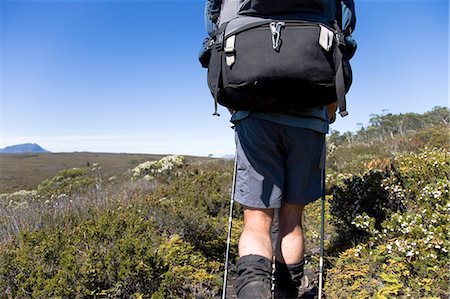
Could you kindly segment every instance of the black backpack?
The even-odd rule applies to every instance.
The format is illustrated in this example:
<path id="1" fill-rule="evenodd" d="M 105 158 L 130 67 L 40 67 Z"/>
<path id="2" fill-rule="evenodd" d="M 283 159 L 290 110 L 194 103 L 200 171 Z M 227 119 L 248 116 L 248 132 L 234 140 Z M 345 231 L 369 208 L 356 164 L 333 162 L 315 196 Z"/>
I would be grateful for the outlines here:
<path id="1" fill-rule="evenodd" d="M 341 116 L 347 116 L 345 96 L 352 82 L 352 72 L 349 61 L 357 47 L 351 36 L 355 22 L 353 1 L 315 0 L 226 0 L 221 2 L 220 17 L 215 19 L 215 29 L 212 37 L 205 42 L 205 47 L 200 59 L 202 65 L 208 68 L 208 84 L 215 101 L 215 112 L 217 116 L 217 103 L 234 110 L 269 111 L 282 111 L 311 107 L 324 106 L 337 101 Z M 216 3 L 219 0 L 209 0 Z"/>

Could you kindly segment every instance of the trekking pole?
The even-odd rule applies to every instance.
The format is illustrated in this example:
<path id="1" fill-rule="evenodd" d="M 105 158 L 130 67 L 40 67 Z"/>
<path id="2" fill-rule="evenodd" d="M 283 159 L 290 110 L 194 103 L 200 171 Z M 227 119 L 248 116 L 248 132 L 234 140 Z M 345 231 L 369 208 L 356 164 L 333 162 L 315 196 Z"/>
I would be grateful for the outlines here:
<path id="1" fill-rule="evenodd" d="M 222 294 L 222 299 L 225 299 L 226 297 L 227 279 L 228 273 L 229 255 L 231 239 L 232 225 L 233 208 L 234 204 L 234 197 L 236 181 L 237 171 L 237 151 L 236 149 L 235 156 L 232 185 L 231 193 L 230 206 L 228 224 L 227 244 L 226 249 L 225 263 L 224 276 L 224 282 Z"/>
<path id="2" fill-rule="evenodd" d="M 318 299 L 322 299 L 323 279 L 323 267 L 324 249 L 324 245 L 325 223 L 325 205 L 326 195 L 325 184 L 326 178 L 325 163 L 323 163 L 322 174 L 322 188 L 321 213 L 321 225 L 320 232 L 321 236 L 320 241 L 320 247 L 319 270 L 319 282 Z M 327 155 L 326 154 L 326 148 L 324 151 L 324 155 Z M 324 157 L 325 160 L 325 156 Z"/>

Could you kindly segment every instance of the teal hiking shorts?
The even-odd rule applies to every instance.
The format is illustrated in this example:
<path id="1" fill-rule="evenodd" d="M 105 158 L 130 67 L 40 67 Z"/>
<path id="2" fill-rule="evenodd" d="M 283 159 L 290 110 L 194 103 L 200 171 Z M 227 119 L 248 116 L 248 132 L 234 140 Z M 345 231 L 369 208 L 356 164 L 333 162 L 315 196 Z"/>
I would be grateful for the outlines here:
<path id="1" fill-rule="evenodd" d="M 283 202 L 294 204 L 305 205 L 319 198 L 322 194 L 322 187 L 321 180 L 325 146 L 325 134 L 314 130 L 280 124 L 252 116 L 248 116 L 235 124 L 235 138 L 237 150 L 237 166 L 235 196 L 235 201 L 243 205 L 254 208 L 280 208 Z"/>

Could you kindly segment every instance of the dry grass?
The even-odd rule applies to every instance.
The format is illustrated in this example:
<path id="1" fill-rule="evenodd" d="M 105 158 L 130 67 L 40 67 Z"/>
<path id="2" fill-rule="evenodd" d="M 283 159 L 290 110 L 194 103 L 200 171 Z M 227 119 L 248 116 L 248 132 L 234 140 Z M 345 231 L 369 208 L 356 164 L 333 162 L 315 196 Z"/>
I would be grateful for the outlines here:
<path id="1" fill-rule="evenodd" d="M 71 153 L 47 154 L 26 154 L 0 155 L 0 243 L 9 240 L 21 232 L 39 230 L 43 228 L 70 227 L 105 210 L 113 210 L 120 206 L 126 206 L 136 199 L 140 199 L 152 193 L 158 184 L 158 180 L 151 181 L 141 180 L 131 180 L 132 174 L 130 170 L 143 162 L 157 160 L 163 157 L 158 155 L 131 154 L 87 153 Z M 89 165 L 90 170 L 87 175 L 96 181 L 93 186 L 86 183 L 73 193 L 59 193 L 49 194 L 33 190 L 43 181 L 54 177 L 58 171 L 75 167 L 85 167 Z M 224 163 L 214 159 L 198 157 L 186 157 L 186 163 L 194 165 L 201 165 L 207 168 L 211 164 Z M 98 162 L 101 168 L 93 165 Z"/>
<path id="2" fill-rule="evenodd" d="M 107 177 L 123 173 L 143 162 L 150 160 L 158 160 L 165 155 L 135 154 L 92 153 L 84 152 L 77 153 L 52 153 L 30 154 L 0 154 L 0 193 L 8 193 L 20 190 L 30 190 L 36 188 L 38 184 L 47 179 L 51 178 L 60 170 L 76 167 L 84 167 L 97 163 L 101 164 L 103 176 Z"/>
<path id="3" fill-rule="evenodd" d="M 133 204 L 133 202 L 151 194 L 158 185 L 157 181 L 150 182 L 143 180 L 132 181 L 133 180 L 107 184 L 99 184 L 87 190 L 70 195 L 64 194 L 52 196 L 48 198 L 33 199 L 32 197 L 16 193 L 9 195 L 4 194 L 0 196 L 0 243 L 10 240 L 17 236 L 22 232 L 28 232 L 43 229 L 51 230 L 55 228 L 70 228 L 76 225 L 82 221 L 97 217 L 97 215 L 103 211 L 110 210 L 114 210 L 121 206 L 126 207 Z"/>

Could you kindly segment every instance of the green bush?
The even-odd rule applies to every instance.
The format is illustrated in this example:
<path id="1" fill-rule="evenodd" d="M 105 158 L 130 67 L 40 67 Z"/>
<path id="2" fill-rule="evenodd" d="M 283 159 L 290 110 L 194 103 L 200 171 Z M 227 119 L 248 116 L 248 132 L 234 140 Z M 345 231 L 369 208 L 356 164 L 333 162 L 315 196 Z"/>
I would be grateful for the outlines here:
<path id="1" fill-rule="evenodd" d="M 338 258 L 332 259 L 333 267 L 327 271 L 327 278 L 325 286 L 327 298 L 449 298 L 448 282 L 450 278 L 450 260 L 448 252 L 450 248 L 449 236 L 450 210 L 449 187 L 450 183 L 448 178 L 449 164 L 449 154 L 444 150 L 430 150 L 426 149 L 418 153 L 396 154 L 391 173 L 381 180 L 381 185 L 388 194 L 388 198 L 400 196 L 403 210 L 386 209 L 391 211 L 380 226 L 374 227 L 378 220 L 367 213 L 358 215 L 352 220 L 353 225 L 367 234 L 362 243 L 343 252 Z"/>
<path id="2" fill-rule="evenodd" d="M 225 172 L 213 169 L 209 170 L 203 170 L 196 167 L 188 166 L 178 177 L 172 180 L 170 184 L 162 186 L 147 199 L 159 208 L 150 212 L 155 214 L 158 220 L 157 224 L 161 231 L 165 230 L 169 235 L 179 234 L 185 240 L 192 244 L 206 256 L 210 258 L 216 258 L 223 255 L 225 250 L 226 234 L 226 229 L 230 198 L 230 191 L 232 176 L 231 168 L 226 168 Z M 236 206 L 235 213 L 235 217 L 240 217 L 241 213 L 240 208 Z"/>
<path id="3" fill-rule="evenodd" d="M 220 282 L 220 276 L 219 269 L 220 263 L 215 261 L 210 261 L 202 254 L 196 250 L 194 246 L 182 239 L 179 235 L 175 235 L 159 247 L 158 255 L 162 257 L 166 266 L 171 268 L 164 275 L 158 291 L 153 294 L 152 298 L 156 299 L 159 298 L 163 299 L 168 298 L 211 298 L 218 294 Z"/>
<path id="4" fill-rule="evenodd" d="M 42 184 L 40 192 L 54 200 L 39 201 L 38 192 L 20 192 L 3 198 L 4 207 L 17 212 L 29 201 L 33 202 L 28 208 L 39 207 L 38 216 L 53 208 L 58 211 L 52 224 L 44 224 L 35 231 L 24 230 L 20 236 L 0 245 L 0 298 L 74 298 L 97 297 L 122 298 L 211 298 L 217 296 L 221 288 L 232 173 L 231 161 L 211 161 L 188 163 L 173 171 L 169 170 L 149 181 L 140 177 L 122 176 L 112 183 L 101 181 L 101 176 L 91 170 L 69 170 Z M 364 156 L 349 168 L 368 167 L 369 171 L 355 171 L 353 176 L 335 183 L 334 193 L 326 212 L 326 244 L 329 254 L 335 255 L 327 260 L 328 270 L 325 288 L 328 298 L 381 298 L 404 297 L 420 298 L 445 297 L 449 295 L 446 286 L 449 278 L 448 237 L 449 210 L 448 151 L 427 149 L 419 153 L 396 154 L 392 160 L 374 155 Z M 306 207 L 304 219 L 306 242 L 313 255 L 317 253 L 320 222 L 320 200 Z M 241 208 L 238 204 L 235 209 L 231 245 L 231 263 L 236 259 L 238 238 L 243 225 Z M 81 213 L 85 216 L 73 219 L 72 210 L 75 205 L 59 206 L 86 197 Z M 308 267 L 313 271 L 318 265 L 314 257 Z M 13 218 L 0 217 L 2 225 Z M 102 206 L 98 202 L 107 199 L 111 204 Z M 336 250 L 352 247 L 337 256 Z M 339 236 L 346 246 L 337 247 Z M 102 189 L 100 196 L 90 191 Z M 73 195 L 60 196 L 72 191 Z"/>
<path id="5" fill-rule="evenodd" d="M 398 142 L 398 151 L 417 151 L 426 147 L 430 147 L 431 148 L 435 147 L 450 150 L 449 135 L 448 136 L 449 129 L 449 125 L 437 125 L 415 131 L 408 134 L 402 138 Z"/>
<path id="6" fill-rule="evenodd" d="M 0 298 L 43 298 L 66 297 L 74 298 L 97 297 L 122 298 L 210 298 L 217 295 L 220 287 L 226 239 L 226 228 L 231 180 L 231 163 L 209 163 L 206 167 L 187 165 L 183 171 L 170 178 L 170 185 L 160 180 L 158 189 L 144 196 L 133 192 L 127 201 L 121 201 L 105 210 L 89 210 L 90 216 L 69 226 L 45 227 L 37 231 L 22 232 L 19 238 L 0 244 L 0 289 L 6 291 L 0 294 Z M 236 256 L 237 240 L 242 221 L 234 221 L 232 259 Z M 48 189 L 60 190 L 60 186 L 52 183 Z M 136 187 L 142 186 L 137 180 L 129 180 Z M 81 177 L 87 173 L 79 171 Z M 68 177 L 66 172 L 63 177 Z"/>
<path id="7" fill-rule="evenodd" d="M 148 180 L 152 180 L 157 177 L 166 176 L 170 175 L 173 170 L 182 166 L 183 166 L 185 159 L 183 156 L 166 156 L 159 160 L 155 161 L 147 161 L 138 165 L 138 166 L 132 169 L 133 177 L 134 179 L 141 178 Z"/>
<path id="8" fill-rule="evenodd" d="M 390 157 L 390 153 L 383 143 L 378 143 L 374 144 L 366 144 L 362 143 L 360 144 L 344 145 L 337 147 L 332 143 L 328 144 L 328 148 L 327 163 L 330 169 L 331 170 L 340 173 L 362 174 L 365 170 L 368 163 L 375 159 L 382 159 Z"/>
<path id="9" fill-rule="evenodd" d="M 46 199 L 63 194 L 70 195 L 83 189 L 86 189 L 90 187 L 95 186 L 96 182 L 96 173 L 98 169 L 95 166 L 93 169 L 85 167 L 86 168 L 74 168 L 63 170 L 58 172 L 56 176 L 50 179 L 45 180 L 38 186 L 37 191 L 39 196 Z"/>
<path id="10" fill-rule="evenodd" d="M 343 184 L 334 187 L 332 200 L 330 200 L 330 211 L 338 238 L 335 242 L 334 246 L 338 247 L 351 245 L 367 238 L 375 229 L 380 229 L 382 222 L 390 216 L 393 212 L 404 209 L 402 202 L 403 198 L 403 194 L 396 189 L 390 192 L 390 181 L 395 179 L 389 171 L 370 170 L 361 176 L 355 175 L 350 179 L 344 180 Z"/>
<path id="11" fill-rule="evenodd" d="M 401 182 L 402 187 L 407 191 L 410 197 L 415 197 L 424 186 L 428 184 L 433 184 L 444 178 L 448 178 L 450 171 L 450 161 L 449 152 L 444 149 L 430 149 L 426 148 L 417 153 L 409 153 L 397 154 L 394 161 L 395 169 Z"/>
<path id="12" fill-rule="evenodd" d="M 159 287 L 161 276 L 168 270 L 156 252 L 161 240 L 154 230 L 152 221 L 146 220 L 136 211 L 127 211 L 120 213 L 109 211 L 94 220 L 85 222 L 71 230 L 39 231 L 22 234 L 19 239 L 5 245 L 0 256 L 0 288 L 8 291 L 3 296 L 17 298 L 30 297 L 39 298 L 62 297 L 81 297 L 106 294 L 113 297 L 128 297 L 136 293 L 154 293 Z"/>

